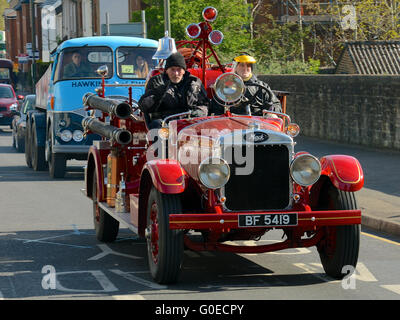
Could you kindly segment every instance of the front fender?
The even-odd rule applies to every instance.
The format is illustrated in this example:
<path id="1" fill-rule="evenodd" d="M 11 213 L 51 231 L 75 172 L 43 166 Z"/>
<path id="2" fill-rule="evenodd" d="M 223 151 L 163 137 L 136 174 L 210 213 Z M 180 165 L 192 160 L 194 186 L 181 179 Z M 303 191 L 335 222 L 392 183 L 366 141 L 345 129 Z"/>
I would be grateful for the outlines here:
<path id="1" fill-rule="evenodd" d="M 335 187 L 343 191 L 352 192 L 360 190 L 364 184 L 364 178 L 363 171 L 361 165 L 357 159 L 351 156 L 345 155 L 328 155 L 320 158 L 321 168 L 321 175 L 327 176 Z"/>
<path id="2" fill-rule="evenodd" d="M 92 182 L 94 177 L 94 173 L 96 173 L 97 179 L 96 186 L 97 184 L 97 201 L 105 201 L 106 195 L 104 183 L 104 175 L 102 163 L 102 156 L 101 151 L 92 145 L 89 149 L 88 156 L 87 166 L 85 171 L 85 175 L 86 195 L 94 200 L 93 197 L 93 184 Z"/>
<path id="3" fill-rule="evenodd" d="M 149 161 L 145 164 L 143 168 L 142 175 L 143 177 L 143 171 L 148 171 L 150 175 L 153 184 L 159 192 L 169 194 L 176 194 L 183 193 L 186 186 L 187 174 L 178 161 L 174 160 L 167 160 L 153 160 Z"/>

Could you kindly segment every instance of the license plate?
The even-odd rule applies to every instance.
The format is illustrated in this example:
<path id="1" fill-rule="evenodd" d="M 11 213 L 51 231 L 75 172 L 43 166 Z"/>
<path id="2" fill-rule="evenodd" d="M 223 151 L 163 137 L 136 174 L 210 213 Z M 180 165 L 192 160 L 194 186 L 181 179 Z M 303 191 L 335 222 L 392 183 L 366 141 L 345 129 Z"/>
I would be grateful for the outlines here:
<path id="1" fill-rule="evenodd" d="M 247 214 L 239 215 L 238 223 L 239 227 L 276 227 L 293 226 L 297 226 L 298 222 L 298 218 L 297 213 L 289 213 L 285 214 L 279 213 L 281 214 Z"/>

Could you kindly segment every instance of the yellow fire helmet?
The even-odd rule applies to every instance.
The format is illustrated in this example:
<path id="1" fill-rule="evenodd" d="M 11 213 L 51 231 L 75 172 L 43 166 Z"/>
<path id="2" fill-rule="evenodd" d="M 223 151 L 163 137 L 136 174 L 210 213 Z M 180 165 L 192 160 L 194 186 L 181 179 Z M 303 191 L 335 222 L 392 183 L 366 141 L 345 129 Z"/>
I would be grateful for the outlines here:
<path id="1" fill-rule="evenodd" d="M 238 56 L 234 58 L 234 61 L 238 63 L 248 63 L 252 64 L 256 63 L 256 60 L 251 56 L 247 53 L 243 52 Z"/>

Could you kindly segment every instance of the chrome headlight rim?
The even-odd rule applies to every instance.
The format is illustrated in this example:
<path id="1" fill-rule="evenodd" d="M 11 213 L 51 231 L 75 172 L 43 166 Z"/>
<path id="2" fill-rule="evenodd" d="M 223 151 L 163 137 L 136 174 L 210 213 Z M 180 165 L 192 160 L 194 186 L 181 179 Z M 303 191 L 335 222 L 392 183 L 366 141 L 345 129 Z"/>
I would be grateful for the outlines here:
<path id="1" fill-rule="evenodd" d="M 290 174 L 294 182 L 301 186 L 307 187 L 312 185 L 317 182 L 321 175 L 321 164 L 318 158 L 310 154 L 302 154 L 298 156 L 291 162 L 290 167 Z M 295 171 L 294 173 L 295 167 L 294 169 L 295 165 L 298 161 L 304 160 L 304 158 L 308 158 L 314 161 L 315 164 L 317 164 L 318 168 L 315 172 L 316 172 L 315 177 L 311 180 L 306 182 L 302 181 L 299 180 L 296 176 Z"/>
<path id="2" fill-rule="evenodd" d="M 245 86 L 243 81 L 241 77 L 235 73 L 231 72 L 227 72 L 229 73 L 224 73 L 219 76 L 216 80 L 214 86 L 215 94 L 219 100 L 220 100 L 227 104 L 234 104 L 241 100 L 243 96 L 245 90 Z M 235 81 L 237 88 L 234 86 L 236 90 L 235 89 L 234 94 L 228 94 L 222 93 L 219 87 L 222 86 L 222 89 L 227 86 L 225 86 L 227 77 L 229 80 L 229 76 L 230 77 L 235 80 Z"/>
<path id="3" fill-rule="evenodd" d="M 73 135 L 71 131 L 67 129 L 60 131 L 60 139 L 64 142 L 69 142 L 73 139 Z"/>
<path id="4" fill-rule="evenodd" d="M 206 188 L 214 190 L 221 188 L 226 185 L 230 178 L 230 167 L 228 163 L 225 159 L 218 157 L 210 157 L 205 159 L 199 164 L 198 169 L 198 177 L 200 181 Z M 220 165 L 222 169 L 222 167 L 226 168 L 226 173 L 223 178 L 223 180 L 219 184 L 215 184 L 213 185 L 204 180 L 203 176 L 204 170 L 205 170 L 207 165 Z M 219 164 L 212 162 L 215 161 L 219 161 L 220 163 Z"/>
<path id="5" fill-rule="evenodd" d="M 82 142 L 84 138 L 84 133 L 80 130 L 74 130 L 72 134 L 72 139 L 76 142 Z"/>

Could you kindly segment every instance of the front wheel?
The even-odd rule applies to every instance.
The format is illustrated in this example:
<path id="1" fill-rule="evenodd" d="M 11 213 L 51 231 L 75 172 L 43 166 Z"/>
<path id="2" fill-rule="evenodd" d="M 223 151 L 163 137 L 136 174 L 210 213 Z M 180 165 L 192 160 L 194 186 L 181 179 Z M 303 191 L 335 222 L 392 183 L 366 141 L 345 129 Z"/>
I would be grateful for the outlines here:
<path id="1" fill-rule="evenodd" d="M 345 266 L 350 266 L 355 269 L 358 258 L 360 242 L 360 225 L 345 225 L 347 226 L 326 227 L 325 232 L 325 237 L 321 243 L 317 246 L 321 261 L 326 274 L 336 279 L 341 279 L 347 274 L 343 272 Z M 354 193 L 341 191 L 331 185 L 324 192 L 321 209 L 332 210 L 353 210 L 357 209 L 357 206 Z"/>
<path id="2" fill-rule="evenodd" d="M 148 254 L 148 261 L 151 274 L 153 278 L 157 283 L 164 284 L 176 282 L 179 276 L 183 259 L 183 253 L 184 249 L 183 242 L 183 235 L 182 231 L 169 229 L 169 214 L 182 212 L 180 196 L 176 194 L 165 194 L 161 193 L 153 186 L 148 198 L 147 215 L 147 223 L 146 234 Z"/>
<path id="3" fill-rule="evenodd" d="M 53 141 L 51 133 L 49 133 L 46 147 L 45 151 L 47 155 L 49 172 L 50 178 L 54 179 L 55 178 L 64 178 L 66 169 L 66 159 L 64 155 L 62 154 L 53 153 L 52 150 L 52 141 Z M 49 132 L 53 131 L 52 130 L 51 128 Z"/>

